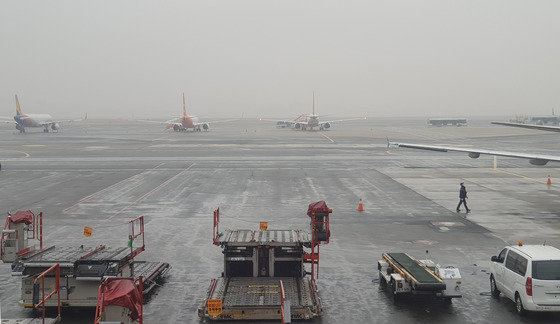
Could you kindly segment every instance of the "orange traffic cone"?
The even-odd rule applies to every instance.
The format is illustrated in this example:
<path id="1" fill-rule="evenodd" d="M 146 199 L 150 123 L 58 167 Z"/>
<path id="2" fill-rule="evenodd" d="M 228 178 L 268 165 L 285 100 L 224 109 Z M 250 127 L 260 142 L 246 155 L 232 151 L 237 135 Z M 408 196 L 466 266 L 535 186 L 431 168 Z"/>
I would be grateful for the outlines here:
<path id="1" fill-rule="evenodd" d="M 552 184 L 551 181 L 550 175 L 548 175 L 547 185 L 551 185 Z"/>
<path id="2" fill-rule="evenodd" d="M 358 208 L 358 211 L 363 212 L 364 210 L 362 200 L 360 197 Z"/>

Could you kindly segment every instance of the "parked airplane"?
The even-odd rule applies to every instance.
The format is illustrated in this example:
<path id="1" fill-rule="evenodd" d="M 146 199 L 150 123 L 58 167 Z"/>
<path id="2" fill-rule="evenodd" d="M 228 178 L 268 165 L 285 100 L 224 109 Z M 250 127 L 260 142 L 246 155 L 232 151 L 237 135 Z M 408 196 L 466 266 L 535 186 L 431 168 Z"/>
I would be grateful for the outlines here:
<path id="1" fill-rule="evenodd" d="M 334 120 L 321 122 L 319 119 L 319 115 L 316 115 L 315 111 L 315 107 L 314 92 L 313 95 L 313 112 L 311 115 L 307 114 L 302 114 L 299 116 L 292 120 L 284 120 L 276 121 L 276 126 L 280 128 L 285 128 L 289 127 L 296 130 L 303 130 L 301 131 L 309 130 L 313 130 L 315 127 L 322 131 L 330 128 L 332 123 L 342 122 L 349 121 L 367 119 L 365 118 L 359 118 L 338 120 Z M 264 118 L 260 120 L 265 120 Z"/>
<path id="2" fill-rule="evenodd" d="M 170 120 L 162 122 L 158 121 L 146 120 L 140 120 L 143 122 L 158 123 L 167 125 L 166 129 L 172 129 L 177 132 L 183 132 L 191 129 L 194 131 L 208 130 L 210 126 L 210 122 L 200 122 L 198 117 L 194 116 L 188 116 L 186 112 L 186 105 L 185 96 L 183 92 L 183 116 L 174 118 Z M 234 120 L 223 120 L 221 121 L 216 121 L 212 122 L 213 124 L 218 123 L 228 122 Z"/>
<path id="3" fill-rule="evenodd" d="M 24 133 L 26 127 L 43 127 L 43 132 L 47 133 L 49 130 L 56 131 L 60 130 L 60 123 L 65 122 L 61 120 L 59 121 L 53 119 L 51 115 L 47 114 L 23 114 L 17 95 L 15 95 L 16 109 L 16 114 L 13 118 L 13 120 L 5 120 L 2 122 L 9 123 L 15 123 L 15 128 L 21 132 L 19 133 Z M 10 119 L 7 117 L 3 117 L 3 119 Z"/>

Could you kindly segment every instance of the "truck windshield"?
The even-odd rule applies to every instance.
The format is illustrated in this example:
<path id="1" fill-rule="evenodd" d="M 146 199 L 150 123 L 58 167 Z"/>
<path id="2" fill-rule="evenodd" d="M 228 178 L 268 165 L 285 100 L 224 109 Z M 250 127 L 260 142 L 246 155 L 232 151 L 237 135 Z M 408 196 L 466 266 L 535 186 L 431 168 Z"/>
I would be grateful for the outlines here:
<path id="1" fill-rule="evenodd" d="M 532 261 L 532 275 L 534 279 L 543 280 L 560 280 L 560 260 L 549 260 L 545 261 Z"/>

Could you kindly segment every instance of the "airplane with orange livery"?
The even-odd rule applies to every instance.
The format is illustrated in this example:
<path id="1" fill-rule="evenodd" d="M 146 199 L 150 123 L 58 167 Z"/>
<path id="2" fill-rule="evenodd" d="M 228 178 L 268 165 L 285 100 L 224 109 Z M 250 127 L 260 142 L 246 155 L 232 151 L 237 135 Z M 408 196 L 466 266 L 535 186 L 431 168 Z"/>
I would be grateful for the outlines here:
<path id="1" fill-rule="evenodd" d="M 197 116 L 191 116 L 187 115 L 186 108 L 186 102 L 184 92 L 183 95 L 183 115 L 164 122 L 148 120 L 140 120 L 143 122 L 158 123 L 167 125 L 166 129 L 172 129 L 177 132 L 184 132 L 191 129 L 198 132 L 202 130 L 208 131 L 210 126 L 210 122 L 201 122 Z M 215 121 L 211 124 L 233 121 L 235 120 L 223 120 L 221 121 Z"/>

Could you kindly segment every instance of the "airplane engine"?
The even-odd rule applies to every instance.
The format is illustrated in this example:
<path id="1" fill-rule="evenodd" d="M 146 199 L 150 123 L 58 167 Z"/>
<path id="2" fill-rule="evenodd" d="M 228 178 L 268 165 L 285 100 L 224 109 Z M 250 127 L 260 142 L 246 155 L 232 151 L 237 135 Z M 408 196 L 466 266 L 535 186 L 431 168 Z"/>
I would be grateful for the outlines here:
<path id="1" fill-rule="evenodd" d="M 548 162 L 548 160 L 538 159 L 530 159 L 530 164 L 534 165 L 543 166 L 547 164 Z"/>
<path id="2" fill-rule="evenodd" d="M 59 130 L 60 127 L 58 123 L 55 123 L 51 124 L 51 128 L 54 132 L 55 131 Z"/>
<path id="3" fill-rule="evenodd" d="M 208 130 L 209 129 L 209 125 L 207 124 L 203 124 L 202 127 L 204 130 Z"/>
<path id="4" fill-rule="evenodd" d="M 468 154 L 470 158 L 474 158 L 475 159 L 480 157 L 480 153 L 476 152 L 469 152 Z"/>
<path id="5" fill-rule="evenodd" d="M 15 127 L 17 130 L 21 131 L 22 130 L 22 126 L 20 124 L 16 124 Z"/>
<path id="6" fill-rule="evenodd" d="M 323 127 L 326 129 L 330 128 L 331 127 L 330 123 L 326 122 L 328 123 L 324 123 Z"/>
<path id="7" fill-rule="evenodd" d="M 301 124 L 299 123 L 297 123 L 294 125 L 295 129 L 299 129 L 297 130 L 301 129 Z"/>
<path id="8" fill-rule="evenodd" d="M 180 131 L 180 127 L 177 125 L 173 125 L 173 130 L 177 132 Z"/>

